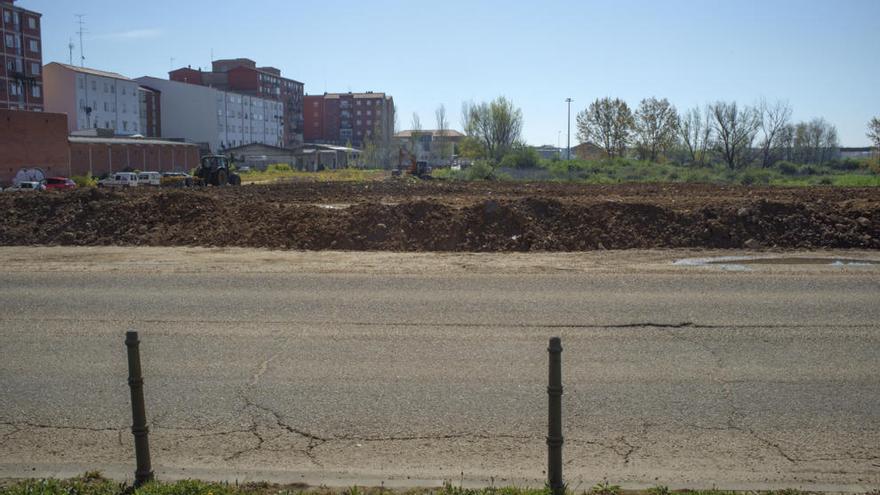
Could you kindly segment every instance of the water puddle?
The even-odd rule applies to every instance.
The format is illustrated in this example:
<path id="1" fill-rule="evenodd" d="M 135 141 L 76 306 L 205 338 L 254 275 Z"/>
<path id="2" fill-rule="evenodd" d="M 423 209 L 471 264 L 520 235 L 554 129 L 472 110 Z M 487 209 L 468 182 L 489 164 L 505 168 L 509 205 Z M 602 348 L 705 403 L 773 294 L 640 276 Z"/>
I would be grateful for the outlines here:
<path id="1" fill-rule="evenodd" d="M 703 258 L 693 258 L 676 260 L 673 265 L 680 266 L 689 266 L 710 267 L 728 271 L 749 271 L 755 266 L 817 266 L 850 267 L 880 266 L 880 260 L 833 257 L 776 256 L 770 257 L 740 256 L 729 256 L 727 257 Z"/>

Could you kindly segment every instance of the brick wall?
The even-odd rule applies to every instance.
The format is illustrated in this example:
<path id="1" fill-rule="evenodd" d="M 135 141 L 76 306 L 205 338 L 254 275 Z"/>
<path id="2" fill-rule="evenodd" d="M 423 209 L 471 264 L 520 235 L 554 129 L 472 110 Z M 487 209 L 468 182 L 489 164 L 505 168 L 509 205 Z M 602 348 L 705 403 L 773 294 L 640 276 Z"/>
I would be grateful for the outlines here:
<path id="1" fill-rule="evenodd" d="M 68 171 L 67 117 L 61 114 L 7 110 L 0 110 L 0 183 L 7 188 L 19 169 L 37 167 L 53 175 L 66 175 Z"/>

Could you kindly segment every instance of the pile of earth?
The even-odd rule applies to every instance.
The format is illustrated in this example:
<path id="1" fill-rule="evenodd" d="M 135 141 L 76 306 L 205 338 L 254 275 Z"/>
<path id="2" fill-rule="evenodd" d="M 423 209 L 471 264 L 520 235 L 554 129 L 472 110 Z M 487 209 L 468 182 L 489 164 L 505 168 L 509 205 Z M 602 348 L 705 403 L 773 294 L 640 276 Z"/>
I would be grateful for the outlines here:
<path id="1" fill-rule="evenodd" d="M 707 186 L 619 186 L 519 185 L 456 186 L 461 190 L 443 190 L 446 186 L 433 184 L 412 186 L 370 183 L 362 195 L 363 184 L 253 186 L 225 189 L 114 191 L 84 189 L 68 193 L 0 194 L 0 245 L 87 245 L 227 246 L 319 250 L 460 251 L 565 251 L 642 248 L 880 248 L 880 192 L 873 189 L 754 189 Z"/>

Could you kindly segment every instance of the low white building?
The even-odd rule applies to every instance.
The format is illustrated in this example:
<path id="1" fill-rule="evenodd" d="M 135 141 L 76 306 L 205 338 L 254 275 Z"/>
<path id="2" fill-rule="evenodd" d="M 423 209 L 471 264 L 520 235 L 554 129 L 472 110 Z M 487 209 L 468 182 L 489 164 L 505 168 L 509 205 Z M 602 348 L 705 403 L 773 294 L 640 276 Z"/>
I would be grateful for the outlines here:
<path id="1" fill-rule="evenodd" d="M 283 124 L 284 108 L 281 102 L 269 99 L 218 90 L 214 88 L 150 77 L 142 77 L 134 80 L 140 84 L 158 90 L 161 94 L 161 125 L 163 136 L 184 138 L 192 142 L 207 143 L 213 151 L 217 151 L 257 143 L 281 147 L 283 140 Z"/>
<path id="2" fill-rule="evenodd" d="M 64 113 L 68 115 L 68 127 L 70 131 L 79 131 L 89 129 L 110 129 L 119 135 L 131 135 L 141 133 L 139 109 L 138 84 L 125 76 L 115 73 L 52 62 L 43 67 L 43 79 L 45 112 Z"/>

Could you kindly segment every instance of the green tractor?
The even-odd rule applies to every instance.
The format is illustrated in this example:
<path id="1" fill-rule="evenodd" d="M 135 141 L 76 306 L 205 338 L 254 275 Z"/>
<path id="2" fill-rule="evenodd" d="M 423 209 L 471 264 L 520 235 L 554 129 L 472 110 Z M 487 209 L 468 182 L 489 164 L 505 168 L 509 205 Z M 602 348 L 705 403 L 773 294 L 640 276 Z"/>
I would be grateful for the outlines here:
<path id="1" fill-rule="evenodd" d="M 241 177 L 230 170 L 230 160 L 225 155 L 206 155 L 201 158 L 199 167 L 194 174 L 201 179 L 202 183 L 206 185 L 222 186 L 229 185 L 237 186 L 241 184 Z"/>

